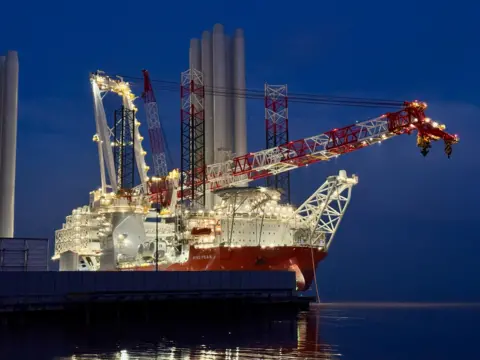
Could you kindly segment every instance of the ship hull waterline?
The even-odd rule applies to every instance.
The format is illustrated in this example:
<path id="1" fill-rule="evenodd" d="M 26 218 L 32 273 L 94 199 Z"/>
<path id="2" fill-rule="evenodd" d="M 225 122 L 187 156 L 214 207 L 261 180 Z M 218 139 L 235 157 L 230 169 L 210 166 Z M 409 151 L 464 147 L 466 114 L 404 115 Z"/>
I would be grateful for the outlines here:
<path id="1" fill-rule="evenodd" d="M 327 252 L 322 249 L 306 247 L 295 247 L 291 246 L 273 247 L 248 246 L 244 247 L 229 247 L 199 248 L 192 246 L 190 248 L 188 260 L 182 263 L 175 263 L 167 266 L 163 265 L 159 265 L 159 270 L 164 271 L 282 271 L 292 271 L 296 273 L 297 290 L 302 291 L 308 290 L 314 278 L 314 273 L 319 263 L 327 256 Z M 152 271 L 156 269 L 155 263 L 151 265 L 131 268 L 123 268 L 122 271 Z"/>

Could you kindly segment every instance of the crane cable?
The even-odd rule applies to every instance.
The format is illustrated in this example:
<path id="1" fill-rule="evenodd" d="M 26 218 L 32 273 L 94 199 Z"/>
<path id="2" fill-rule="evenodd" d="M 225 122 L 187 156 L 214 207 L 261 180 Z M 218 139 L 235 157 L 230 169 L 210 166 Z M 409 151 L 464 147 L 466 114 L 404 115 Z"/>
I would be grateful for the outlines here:
<path id="1" fill-rule="evenodd" d="M 314 258 L 313 248 L 314 247 L 310 246 L 312 262 L 312 268 L 314 277 L 315 289 L 316 299 L 317 303 L 320 303 L 319 291 L 317 279 L 316 272 L 316 268 Z"/>
<path id="2" fill-rule="evenodd" d="M 294 102 L 310 104 L 332 105 L 345 106 L 380 108 L 378 107 L 400 108 L 404 106 L 404 101 L 381 99 L 366 98 L 339 96 L 326 95 L 302 93 L 290 93 L 288 96 L 288 102 Z M 205 94 L 220 96 L 224 96 L 250 99 L 265 100 L 264 90 L 254 89 L 239 89 L 223 87 L 204 86 L 204 90 Z M 151 79 L 152 85 L 158 90 L 162 91 L 177 92 L 181 86 L 180 82 L 161 80 L 157 80 Z M 124 75 L 118 75 L 124 79 L 141 80 L 143 78 Z"/>

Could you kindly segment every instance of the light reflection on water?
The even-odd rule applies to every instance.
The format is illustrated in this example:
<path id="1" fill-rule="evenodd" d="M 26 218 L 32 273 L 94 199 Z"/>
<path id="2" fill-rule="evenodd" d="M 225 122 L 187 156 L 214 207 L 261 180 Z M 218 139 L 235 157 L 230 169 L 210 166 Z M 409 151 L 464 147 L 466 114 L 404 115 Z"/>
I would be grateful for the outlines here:
<path id="1" fill-rule="evenodd" d="M 106 359 L 125 360 L 142 359 L 167 359 L 200 360 L 279 359 L 337 359 L 334 349 L 326 344 L 322 343 L 319 337 L 320 313 L 300 313 L 297 318 L 277 320 L 273 319 L 263 319 L 258 322 L 250 323 L 231 323 L 225 326 L 206 327 L 190 324 L 175 329 L 157 342 L 143 340 L 135 344 L 127 345 L 116 352 L 90 353 L 84 353 L 80 347 L 74 356 L 66 357 L 57 357 L 57 359 L 81 360 Z M 122 348 L 121 342 L 115 345 Z"/>
<path id="2" fill-rule="evenodd" d="M 325 312 L 317 310 L 295 314 L 270 315 L 266 318 L 229 321 L 217 321 L 213 324 L 184 320 L 175 324 L 147 325 L 137 324 L 107 325 L 86 328 L 54 329 L 30 329 L 29 334 L 22 334 L 21 339 L 16 334 L 9 334 L 23 345 L 21 349 L 11 343 L 12 349 L 11 356 L 5 358 L 20 359 L 45 359 L 92 360 L 101 359 L 116 360 L 173 359 L 196 360 L 283 359 L 339 359 L 338 349 L 323 342 L 320 336 L 320 324 L 322 320 Z M 6 350 L 0 338 L 1 355 Z"/>
<path id="3" fill-rule="evenodd" d="M 480 359 L 480 351 L 478 347 L 478 325 L 480 321 L 480 306 L 452 306 L 404 304 L 394 306 L 389 304 L 338 304 L 330 307 L 312 307 L 309 312 L 242 315 L 233 319 L 217 316 L 212 318 L 208 312 L 202 320 L 188 318 L 178 319 L 174 312 L 175 321 L 158 321 L 154 324 L 111 323 L 87 327 L 81 326 L 38 325 L 0 331 L 0 359 L 33 359 L 37 360 L 68 359 L 143 360 L 147 359 L 222 360 L 246 359 L 250 360 L 271 359 L 279 360 L 316 359 L 394 360 L 398 359 L 421 360 Z"/>

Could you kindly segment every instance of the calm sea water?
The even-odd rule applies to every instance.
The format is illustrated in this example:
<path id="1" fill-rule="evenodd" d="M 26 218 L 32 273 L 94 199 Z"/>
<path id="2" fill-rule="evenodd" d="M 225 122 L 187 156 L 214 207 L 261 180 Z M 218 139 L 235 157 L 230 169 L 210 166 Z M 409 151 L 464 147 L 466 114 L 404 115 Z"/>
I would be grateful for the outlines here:
<path id="1" fill-rule="evenodd" d="M 447 307 L 429 306 L 363 306 L 354 305 L 316 308 L 296 314 L 273 314 L 254 318 L 229 320 L 217 318 L 212 314 L 211 321 L 205 322 L 184 319 L 175 323 L 163 324 L 135 325 L 126 323 L 87 327 L 79 326 L 60 326 L 37 325 L 0 331 L 0 359 L 122 359 L 199 359 L 203 360 L 216 359 L 364 359 L 372 360 L 379 359 L 480 359 L 480 307 L 470 306 L 451 306 Z"/>

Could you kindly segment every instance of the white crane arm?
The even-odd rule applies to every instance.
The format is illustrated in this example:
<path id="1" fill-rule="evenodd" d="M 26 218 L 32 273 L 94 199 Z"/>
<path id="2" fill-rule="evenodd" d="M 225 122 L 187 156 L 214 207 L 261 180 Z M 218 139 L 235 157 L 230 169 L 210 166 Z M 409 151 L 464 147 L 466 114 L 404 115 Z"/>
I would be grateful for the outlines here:
<path id="1" fill-rule="evenodd" d="M 341 170 L 338 175 L 328 177 L 324 184 L 321 185 L 295 212 L 296 219 L 310 230 L 307 241 L 311 245 L 321 247 L 328 250 L 334 237 L 351 199 L 351 195 L 352 187 L 358 183 L 358 178 L 354 175 L 348 178 L 345 170 Z"/>

